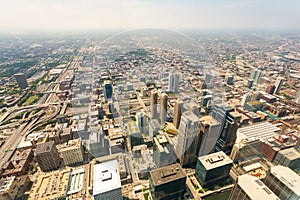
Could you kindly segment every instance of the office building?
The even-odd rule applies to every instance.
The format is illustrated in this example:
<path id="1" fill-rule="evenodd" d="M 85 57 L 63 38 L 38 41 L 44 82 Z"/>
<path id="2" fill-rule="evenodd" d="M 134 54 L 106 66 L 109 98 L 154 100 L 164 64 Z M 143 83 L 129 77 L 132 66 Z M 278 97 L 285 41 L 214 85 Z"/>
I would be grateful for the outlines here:
<path id="1" fill-rule="evenodd" d="M 11 177 L 4 177 L 0 179 L 0 200 L 12 200 L 16 199 L 16 197 L 18 193 L 18 187 L 16 179 L 18 179 L 14 176 L 9 176 Z"/>
<path id="2" fill-rule="evenodd" d="M 120 177 L 119 172 L 118 161 L 116 160 L 112 160 L 97 164 L 94 165 L 93 176 L 93 194 L 94 200 L 122 200 L 122 193 Z"/>
<path id="3" fill-rule="evenodd" d="M 199 149 L 198 156 L 203 156 L 208 154 L 212 152 L 220 135 L 221 130 L 221 126 L 220 122 L 219 122 L 211 116 L 207 115 L 209 116 L 204 116 L 200 118 L 200 140 L 201 144 Z"/>
<path id="4" fill-rule="evenodd" d="M 161 129 L 162 128 L 160 123 L 159 123 L 157 119 L 151 119 L 149 125 L 149 134 L 152 139 L 155 135 L 159 134 L 158 133 Z"/>
<path id="5" fill-rule="evenodd" d="M 175 73 L 176 74 L 170 74 L 169 77 L 168 91 L 172 92 L 176 94 L 178 93 L 179 81 L 179 75 Z"/>
<path id="6" fill-rule="evenodd" d="M 277 136 L 280 131 L 280 128 L 268 122 L 262 122 L 264 123 L 260 123 L 247 126 L 240 128 L 237 131 L 237 143 L 241 141 L 243 139 L 258 139 L 262 141 L 263 142 L 268 139 L 272 139 L 273 137 Z"/>
<path id="7" fill-rule="evenodd" d="M 290 169 L 290 168 L 283 166 L 277 165 L 279 166 L 272 166 L 267 176 L 264 181 L 264 184 L 272 191 L 281 199 L 293 199 L 297 200 L 300 199 L 300 176 Z"/>
<path id="8" fill-rule="evenodd" d="M 185 190 L 186 186 L 186 176 L 183 170 L 179 164 L 178 163 L 150 171 L 150 189 L 153 199 L 154 200 L 160 200 L 179 199 L 183 199 L 183 197 Z"/>
<path id="9" fill-rule="evenodd" d="M 255 69 L 251 72 L 250 79 L 253 79 L 253 83 L 257 85 L 260 84 L 260 80 L 263 75 L 263 71 L 259 69 Z"/>
<path id="10" fill-rule="evenodd" d="M 157 111 L 158 98 L 158 94 L 157 91 L 152 91 L 151 94 L 150 100 L 151 114 L 151 118 L 156 118 L 158 114 Z"/>
<path id="11" fill-rule="evenodd" d="M 42 173 L 37 176 L 31 188 L 29 195 L 28 200 L 37 200 L 62 199 L 66 199 L 68 185 L 71 171 L 70 168 L 65 168 L 65 169 L 53 171 L 53 172 Z"/>
<path id="12" fill-rule="evenodd" d="M 35 153 L 35 157 L 42 171 L 47 171 L 55 169 L 59 166 L 60 162 L 60 159 L 58 151 L 53 140 L 48 142 L 42 143 L 37 145 Z"/>
<path id="13" fill-rule="evenodd" d="M 183 108 L 183 102 L 179 100 L 177 100 L 175 101 L 174 112 L 173 123 L 176 129 L 180 128 L 179 127 L 181 116 Z"/>
<path id="14" fill-rule="evenodd" d="M 163 125 L 166 121 L 167 114 L 168 98 L 167 94 L 163 93 L 161 96 L 160 105 L 160 123 Z"/>
<path id="15" fill-rule="evenodd" d="M 176 163 L 177 159 L 174 149 L 174 147 L 170 139 L 166 133 L 166 135 L 160 134 L 156 136 L 155 136 L 153 140 L 153 158 L 157 167 L 162 167 L 170 165 Z"/>
<path id="16" fill-rule="evenodd" d="M 103 85 L 104 97 L 106 101 L 109 99 L 111 99 L 113 95 L 113 90 L 111 82 L 107 80 L 105 80 Z"/>
<path id="17" fill-rule="evenodd" d="M 233 85 L 234 80 L 234 76 L 230 75 L 232 76 L 226 76 L 225 81 L 226 84 L 229 85 Z"/>
<path id="18" fill-rule="evenodd" d="M 147 118 L 144 112 L 140 112 L 136 113 L 136 122 L 138 127 L 140 131 L 140 133 L 146 133 L 147 131 Z"/>
<path id="19" fill-rule="evenodd" d="M 232 190 L 230 195 L 229 200 L 281 200 L 262 182 L 258 178 L 248 175 L 249 174 L 246 174 L 239 176 Z"/>
<path id="20" fill-rule="evenodd" d="M 241 102 L 241 106 L 245 107 L 246 103 L 250 102 L 252 98 L 252 94 L 251 93 L 248 93 L 244 94 L 244 95 Z"/>
<path id="21" fill-rule="evenodd" d="M 185 111 L 182 115 L 180 124 L 178 132 L 178 140 L 176 146 L 176 152 L 177 156 L 179 159 L 182 166 L 189 166 L 194 165 L 196 161 L 198 156 L 199 144 L 199 139 L 200 125 L 199 118 L 194 114 L 190 111 Z"/>
<path id="22" fill-rule="evenodd" d="M 26 89 L 28 86 L 27 80 L 26 79 L 25 74 L 21 73 L 17 73 L 19 74 L 15 74 L 14 76 L 18 85 L 19 88 L 22 89 Z"/>
<path id="23" fill-rule="evenodd" d="M 253 85 L 254 80 L 253 79 L 249 79 L 247 82 L 247 88 L 251 89 Z"/>
<path id="24" fill-rule="evenodd" d="M 215 147 L 216 151 L 221 151 L 230 152 L 231 149 L 235 142 L 236 138 L 236 133 L 240 122 L 242 117 L 240 113 L 236 112 L 235 112 L 233 108 L 229 106 L 221 104 L 214 106 L 212 112 L 212 117 L 214 118 L 221 123 L 221 131 L 220 136 L 217 142 Z"/>
<path id="25" fill-rule="evenodd" d="M 63 159 L 64 163 L 66 166 L 73 165 L 84 162 L 84 150 L 80 138 L 72 140 L 70 140 L 67 142 L 56 146 L 60 155 Z"/>
<path id="26" fill-rule="evenodd" d="M 288 167 L 293 170 L 297 172 L 298 171 L 300 171 L 300 152 L 299 152 L 294 148 L 289 148 L 285 149 L 278 151 L 273 161 L 275 165 L 282 165 Z"/>
<path id="27" fill-rule="evenodd" d="M 296 95 L 296 97 L 295 102 L 299 104 L 300 104 L 300 89 L 299 89 Z"/>
<path id="28" fill-rule="evenodd" d="M 275 94 L 279 94 L 283 84 L 284 80 L 284 78 L 280 77 L 279 76 L 276 80 L 275 85 L 275 91 L 274 92 Z"/>
<path id="29" fill-rule="evenodd" d="M 297 142 L 296 143 L 294 147 L 299 153 L 300 151 L 300 137 L 299 137 Z"/>
<path id="30" fill-rule="evenodd" d="M 198 158 L 196 166 L 195 173 L 197 179 L 203 188 L 204 187 L 209 186 L 214 184 L 218 182 L 226 180 L 229 176 L 229 172 L 233 164 L 232 160 L 222 151 L 218 152 L 203 156 Z"/>
<path id="31" fill-rule="evenodd" d="M 266 90 L 266 94 L 267 93 L 271 95 L 273 95 L 275 91 L 275 88 L 277 88 L 273 85 L 269 85 Z"/>

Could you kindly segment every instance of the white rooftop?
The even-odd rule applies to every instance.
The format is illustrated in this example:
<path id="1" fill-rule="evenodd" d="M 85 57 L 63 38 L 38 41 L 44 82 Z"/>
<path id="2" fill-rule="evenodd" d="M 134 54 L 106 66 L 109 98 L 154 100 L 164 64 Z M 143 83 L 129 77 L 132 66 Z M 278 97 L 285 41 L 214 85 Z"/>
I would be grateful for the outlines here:
<path id="1" fill-rule="evenodd" d="M 109 161 L 94 165 L 94 171 L 93 190 L 93 195 L 96 195 L 119 188 L 121 188 L 121 184 L 120 179 L 118 167 L 118 161 L 116 160 L 113 160 Z"/>
<path id="2" fill-rule="evenodd" d="M 232 164 L 233 162 L 223 151 L 219 151 L 221 152 L 218 152 L 206 155 L 198 158 L 205 168 L 208 170 L 220 167 L 225 165 Z"/>
<path id="3" fill-rule="evenodd" d="M 238 177 L 238 184 L 245 192 L 250 198 L 250 199 L 261 200 L 280 200 L 264 183 L 257 178 L 249 175 L 247 174 L 245 174 Z"/>
<path id="4" fill-rule="evenodd" d="M 300 196 L 300 176 L 294 172 L 294 171 L 289 168 L 284 166 L 279 165 L 271 168 L 271 173 L 287 186 L 290 189 L 296 194 L 299 196 Z"/>
<path id="5" fill-rule="evenodd" d="M 276 133 L 280 131 L 280 128 L 268 122 L 263 122 L 265 123 L 260 123 L 244 127 L 237 130 L 237 138 L 236 143 L 239 143 L 242 139 L 246 138 L 253 139 L 259 139 L 262 141 L 273 138 L 274 136 L 279 135 Z"/>

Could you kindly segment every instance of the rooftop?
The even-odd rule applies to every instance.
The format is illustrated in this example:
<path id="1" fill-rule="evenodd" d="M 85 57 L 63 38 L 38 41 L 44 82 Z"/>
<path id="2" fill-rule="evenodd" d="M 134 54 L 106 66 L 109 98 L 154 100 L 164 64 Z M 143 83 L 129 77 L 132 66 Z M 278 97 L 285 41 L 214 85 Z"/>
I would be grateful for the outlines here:
<path id="1" fill-rule="evenodd" d="M 48 152 L 50 152 L 54 145 L 54 141 L 51 141 L 43 143 L 37 145 L 36 152 L 34 153 L 38 154 Z"/>
<path id="2" fill-rule="evenodd" d="M 294 171 L 289 168 L 284 166 L 279 165 L 277 166 L 272 167 L 270 173 L 274 175 L 276 177 L 282 182 L 296 194 L 299 196 L 300 196 L 300 176 L 295 173 Z"/>
<path id="3" fill-rule="evenodd" d="M 225 165 L 232 164 L 233 162 L 223 151 L 219 151 L 221 152 L 218 152 L 206 155 L 198 158 L 199 160 L 203 165 L 206 169 L 207 170 L 209 170 L 220 167 Z"/>
<path id="4" fill-rule="evenodd" d="M 264 140 L 270 139 L 277 135 L 277 131 L 278 133 L 280 130 L 280 128 L 268 122 L 262 122 L 264 123 L 260 123 L 248 126 L 241 128 L 238 129 L 237 134 L 237 138 L 236 142 L 238 143 L 240 141 L 245 138 L 254 139 L 259 139 L 262 141 L 266 141 Z"/>
<path id="5" fill-rule="evenodd" d="M 279 153 L 283 155 L 290 160 L 300 159 L 300 153 L 294 148 L 286 148 L 288 149 L 281 150 Z"/>
<path id="6" fill-rule="evenodd" d="M 153 181 L 153 183 L 155 186 L 160 185 L 180 179 L 185 178 L 186 176 L 180 164 L 176 163 L 176 164 L 171 165 L 161 168 L 153 170 L 150 173 L 151 178 Z"/>
<path id="7" fill-rule="evenodd" d="M 255 199 L 274 200 L 280 200 L 264 183 L 257 178 L 249 175 L 248 174 L 244 174 L 244 175 L 238 177 L 238 184 L 245 192 L 250 198 L 251 199 Z"/>
<path id="8" fill-rule="evenodd" d="M 116 160 L 113 160 L 109 161 L 94 165 L 94 170 L 93 191 L 93 195 L 101 194 L 102 193 L 119 188 L 121 188 L 120 175 L 119 177 L 118 161 Z"/>
<path id="9" fill-rule="evenodd" d="M 79 137 L 78 139 L 70 140 L 69 141 L 62 144 L 56 146 L 58 150 L 63 151 L 67 150 L 76 149 L 80 147 L 81 145 L 81 140 Z"/>

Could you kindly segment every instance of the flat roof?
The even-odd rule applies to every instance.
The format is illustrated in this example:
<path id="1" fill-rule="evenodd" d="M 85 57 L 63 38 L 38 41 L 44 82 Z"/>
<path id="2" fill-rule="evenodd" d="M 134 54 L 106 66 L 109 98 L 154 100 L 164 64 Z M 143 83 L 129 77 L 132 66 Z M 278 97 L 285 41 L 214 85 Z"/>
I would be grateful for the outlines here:
<path id="1" fill-rule="evenodd" d="M 262 122 L 264 123 L 260 123 L 244 127 L 237 130 L 237 138 L 236 143 L 237 143 L 242 140 L 240 139 L 248 138 L 259 139 L 262 141 L 273 138 L 274 136 L 279 135 L 276 133 L 280 131 L 280 128 L 268 122 Z"/>
<path id="2" fill-rule="evenodd" d="M 67 193 L 68 195 L 76 193 L 80 191 L 83 187 L 84 176 L 85 172 L 84 168 L 81 168 L 77 170 L 72 172 L 69 179 L 70 179 L 68 191 Z"/>
<path id="3" fill-rule="evenodd" d="M 94 170 L 93 189 L 93 195 L 101 194 L 102 193 L 116 189 L 121 188 L 121 184 L 120 179 L 118 166 L 118 162 L 115 158 L 115 160 L 113 160 L 94 165 Z"/>
<path id="4" fill-rule="evenodd" d="M 294 172 L 294 171 L 289 168 L 284 166 L 279 165 L 277 166 L 271 167 L 270 173 L 271 173 L 287 186 L 290 189 L 296 194 L 299 196 L 300 196 L 300 176 Z"/>
<path id="5" fill-rule="evenodd" d="M 290 160 L 294 160 L 299 159 L 300 161 L 300 154 L 296 149 L 292 147 L 293 148 L 289 148 L 285 149 L 279 151 L 279 153 L 283 155 Z"/>
<path id="6" fill-rule="evenodd" d="M 153 185 L 155 186 L 160 185 L 180 179 L 185 178 L 186 176 L 180 164 L 177 163 L 175 164 L 160 168 L 150 171 L 150 175 L 152 180 L 153 180 Z"/>
<path id="7" fill-rule="evenodd" d="M 34 153 L 38 154 L 48 152 L 52 151 L 51 150 L 55 145 L 54 146 L 54 141 L 48 141 L 50 142 L 46 142 L 38 144 L 36 148 L 36 152 Z"/>
<path id="8" fill-rule="evenodd" d="M 264 200 L 280 200 L 264 183 L 257 178 L 249 175 L 247 174 L 245 174 L 238 177 L 238 184 L 250 198 L 250 199 L 254 199 L 259 200 L 259 199 Z"/>
<path id="9" fill-rule="evenodd" d="M 198 158 L 198 159 L 203 165 L 207 170 L 209 170 L 220 167 L 225 165 L 232 164 L 233 162 L 223 151 L 219 151 L 221 152 L 218 152 L 206 155 Z"/>

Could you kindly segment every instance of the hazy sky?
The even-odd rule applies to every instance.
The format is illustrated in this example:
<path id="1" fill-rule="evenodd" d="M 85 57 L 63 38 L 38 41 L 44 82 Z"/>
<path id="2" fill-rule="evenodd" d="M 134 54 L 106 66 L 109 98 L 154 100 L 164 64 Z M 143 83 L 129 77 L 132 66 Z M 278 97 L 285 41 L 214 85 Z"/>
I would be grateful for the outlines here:
<path id="1" fill-rule="evenodd" d="M 179 29 L 181 28 L 198 29 L 251 29 L 255 28 L 264 29 L 300 29 L 300 0 L 180 0 L 76 0 L 1 0 L 0 15 L 0 30 L 24 30 L 33 29 L 37 30 L 60 29 L 74 30 L 78 29 L 82 30 L 87 29 L 121 29 L 136 28 L 155 27 Z"/>

